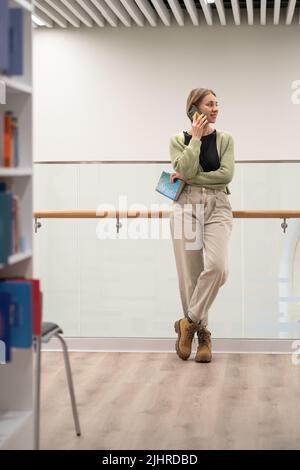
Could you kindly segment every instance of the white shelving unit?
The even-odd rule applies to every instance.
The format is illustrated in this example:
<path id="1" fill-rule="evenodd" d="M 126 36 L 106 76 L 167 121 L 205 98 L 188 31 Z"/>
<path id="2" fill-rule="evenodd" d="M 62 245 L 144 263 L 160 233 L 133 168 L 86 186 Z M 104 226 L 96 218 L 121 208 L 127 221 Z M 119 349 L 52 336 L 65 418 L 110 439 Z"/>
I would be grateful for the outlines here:
<path id="1" fill-rule="evenodd" d="M 26 0 L 11 0 L 11 3 L 21 7 L 26 10 L 26 11 L 31 12 L 33 11 L 33 7 L 32 3 Z"/>
<path id="2" fill-rule="evenodd" d="M 32 174 L 32 168 L 1 168 L 0 166 L 0 177 L 8 177 L 27 176 L 31 176 Z"/>
<path id="3" fill-rule="evenodd" d="M 17 115 L 19 126 L 20 167 L 16 168 L 4 168 L 0 166 L 0 180 L 12 185 L 13 192 L 19 196 L 21 207 L 21 232 L 25 242 L 21 252 L 10 256 L 7 265 L 0 265 L 0 276 L 32 276 L 32 255 L 33 235 L 32 214 L 33 210 L 32 179 L 33 172 L 32 119 L 32 28 L 31 13 L 33 9 L 32 3 L 26 0 L 10 0 L 10 8 L 23 8 L 24 16 L 24 73 L 22 77 L 17 76 L 7 77 L 0 74 L 0 81 L 6 90 L 6 104 L 0 104 L 0 131 L 2 136 L 3 128 L 3 116 L 5 111 L 11 110 Z M 33 449 L 34 445 L 33 424 L 34 420 L 33 411 L 33 349 L 12 349 L 12 362 L 0 365 L 0 451 L 6 449 Z"/>
<path id="4" fill-rule="evenodd" d="M 11 95 L 14 94 L 19 93 L 17 92 L 31 94 L 32 92 L 32 86 L 27 83 L 8 77 L 1 76 L 1 79 L 4 83 L 6 87 L 6 93 Z"/>
<path id="5" fill-rule="evenodd" d="M 8 262 L 7 265 L 0 264 L 0 269 L 2 269 L 2 270 L 7 266 L 15 265 L 15 264 L 20 262 L 31 258 L 32 256 L 32 251 L 30 250 L 28 250 L 21 253 L 17 253 L 13 255 L 12 255 L 8 258 Z"/>

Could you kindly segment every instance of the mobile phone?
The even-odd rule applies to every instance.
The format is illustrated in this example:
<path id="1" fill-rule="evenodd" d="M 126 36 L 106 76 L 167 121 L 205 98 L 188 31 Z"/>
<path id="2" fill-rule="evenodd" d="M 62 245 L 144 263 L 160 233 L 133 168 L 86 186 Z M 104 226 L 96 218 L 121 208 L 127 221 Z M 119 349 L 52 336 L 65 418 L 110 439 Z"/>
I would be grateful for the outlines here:
<path id="1" fill-rule="evenodd" d="M 194 105 L 193 104 L 189 112 L 188 111 L 188 115 L 191 121 L 193 122 L 194 116 L 197 120 L 198 118 L 202 113 L 199 112 L 198 108 Z"/>

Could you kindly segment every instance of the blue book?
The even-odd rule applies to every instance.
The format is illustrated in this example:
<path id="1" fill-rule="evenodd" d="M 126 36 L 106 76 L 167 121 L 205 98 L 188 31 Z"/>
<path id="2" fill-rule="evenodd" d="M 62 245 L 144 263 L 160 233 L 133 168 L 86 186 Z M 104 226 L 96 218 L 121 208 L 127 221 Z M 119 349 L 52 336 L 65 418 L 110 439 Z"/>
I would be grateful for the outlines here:
<path id="1" fill-rule="evenodd" d="M 23 75 L 23 10 L 20 8 L 13 8 L 9 10 L 9 63 L 7 73 L 9 75 Z"/>
<path id="2" fill-rule="evenodd" d="M 10 335 L 11 347 L 20 348 L 30 348 L 32 345 L 32 296 L 31 283 L 25 280 L 23 282 L 19 280 L 17 281 L 0 280 L 0 292 L 6 292 L 10 294 L 12 306 L 10 328 Z"/>
<path id="3" fill-rule="evenodd" d="M 7 264 L 8 258 L 12 253 L 12 193 L 8 191 L 0 191 L 0 264 Z"/>
<path id="4" fill-rule="evenodd" d="M 9 19 L 8 0 L 0 0 L 0 72 L 6 72 L 8 68 L 9 62 Z"/>
<path id="5" fill-rule="evenodd" d="M 157 185 L 155 189 L 156 191 L 165 196 L 171 199 L 176 201 L 179 197 L 186 184 L 184 180 L 176 179 L 173 184 L 170 180 L 170 173 L 163 171 L 160 177 Z"/>
<path id="6" fill-rule="evenodd" d="M 0 363 L 6 363 L 10 361 L 11 357 L 10 329 L 10 321 L 11 297 L 9 293 L 5 292 L 0 292 Z"/>

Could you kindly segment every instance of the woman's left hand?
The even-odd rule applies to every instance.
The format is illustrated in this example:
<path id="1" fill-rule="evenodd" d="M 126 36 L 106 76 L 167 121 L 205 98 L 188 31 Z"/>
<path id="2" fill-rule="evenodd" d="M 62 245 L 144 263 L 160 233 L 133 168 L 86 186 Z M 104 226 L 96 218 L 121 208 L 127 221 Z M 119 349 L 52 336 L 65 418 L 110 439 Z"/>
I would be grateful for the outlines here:
<path id="1" fill-rule="evenodd" d="M 182 176 L 177 172 L 170 174 L 170 179 L 171 183 L 175 183 L 173 182 L 177 179 L 180 179 L 186 182 L 188 182 L 188 179 Z"/>

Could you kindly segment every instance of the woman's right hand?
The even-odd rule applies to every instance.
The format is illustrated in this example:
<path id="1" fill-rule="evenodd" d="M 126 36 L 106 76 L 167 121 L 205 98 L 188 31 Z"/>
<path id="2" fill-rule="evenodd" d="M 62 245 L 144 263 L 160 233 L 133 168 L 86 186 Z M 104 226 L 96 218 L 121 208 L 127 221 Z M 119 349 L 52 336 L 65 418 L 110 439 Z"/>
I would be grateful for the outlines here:
<path id="1" fill-rule="evenodd" d="M 201 114 L 198 118 L 199 119 L 194 119 L 192 125 L 192 138 L 198 140 L 200 140 L 203 134 L 205 126 L 208 124 L 207 116 L 205 114 Z"/>
<path id="2" fill-rule="evenodd" d="M 173 183 L 174 183 L 176 179 L 180 179 L 184 181 L 188 181 L 186 180 L 188 179 L 182 176 L 177 172 L 170 174 L 170 182 Z"/>

